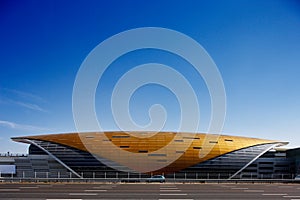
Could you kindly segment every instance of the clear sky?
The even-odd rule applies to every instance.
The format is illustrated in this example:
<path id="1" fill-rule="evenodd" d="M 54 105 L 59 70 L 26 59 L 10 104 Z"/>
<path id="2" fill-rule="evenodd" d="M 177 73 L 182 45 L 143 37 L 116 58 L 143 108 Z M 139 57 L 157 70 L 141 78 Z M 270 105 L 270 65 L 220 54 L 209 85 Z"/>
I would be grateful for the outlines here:
<path id="1" fill-rule="evenodd" d="M 226 1 L 157 1 L 66 1 L 34 1 L 0 0 L 0 7 L 0 126 L 0 152 L 27 152 L 27 146 L 10 141 L 10 137 L 16 136 L 68 132 L 76 131 L 72 113 L 72 91 L 77 71 L 88 53 L 101 42 L 113 35 L 129 29 L 141 27 L 163 27 L 179 31 L 193 38 L 203 46 L 213 59 L 218 67 L 224 81 L 227 98 L 227 112 L 223 132 L 227 134 L 290 141 L 291 146 L 300 146 L 300 23 L 300 2 L 291 0 L 239 1 L 232 0 Z M 200 100 L 201 120 L 200 131 L 206 131 L 210 115 L 209 99 L 205 85 L 200 77 L 195 77 L 194 72 L 183 60 L 166 52 L 153 50 L 133 52 L 118 59 L 108 70 L 97 90 L 96 99 L 97 114 L 105 130 L 117 130 L 111 119 L 109 99 L 114 83 L 125 71 L 138 64 L 150 62 L 159 62 L 173 66 L 190 80 Z M 130 107 L 133 119 L 139 124 L 147 124 L 149 106 L 155 103 L 162 103 L 169 114 L 165 130 L 174 130 L 179 119 L 180 112 L 176 99 L 170 91 L 156 85 L 141 87 L 134 95 Z"/>

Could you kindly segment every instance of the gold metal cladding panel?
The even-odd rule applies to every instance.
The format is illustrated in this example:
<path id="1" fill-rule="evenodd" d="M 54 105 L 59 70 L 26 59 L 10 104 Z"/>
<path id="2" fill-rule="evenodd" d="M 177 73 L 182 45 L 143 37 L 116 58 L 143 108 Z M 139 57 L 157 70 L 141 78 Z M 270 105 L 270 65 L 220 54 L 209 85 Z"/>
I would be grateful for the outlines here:
<path id="1" fill-rule="evenodd" d="M 126 133 L 116 132 L 114 134 L 111 132 L 106 132 L 105 135 L 114 145 L 119 147 L 123 147 L 123 150 L 128 151 L 134 153 L 140 153 L 141 148 L 147 150 L 149 154 L 150 153 L 162 148 L 174 139 L 175 135 L 174 133 L 164 133 L 160 132 L 156 134 L 151 137 L 145 137 L 143 138 L 135 137 Z M 144 135 L 147 135 L 147 132 L 145 132 Z M 149 135 L 153 133 L 149 132 L 148 135 Z M 125 149 L 124 146 L 129 146 Z M 130 136 L 128 137 L 125 136 Z"/>
<path id="2" fill-rule="evenodd" d="M 87 151 L 87 150 L 81 140 L 78 133 L 67 133 L 65 134 L 54 134 L 46 135 L 32 136 L 24 137 L 22 138 L 31 139 L 35 139 L 45 141 L 52 142 L 75 148 L 76 148 L 83 151 Z"/>
<path id="3" fill-rule="evenodd" d="M 124 166 L 126 166 L 136 171 L 145 172 L 153 171 L 157 173 L 165 173 L 178 171 L 196 164 L 218 156 L 224 154 L 243 148 L 256 145 L 270 143 L 278 142 L 276 141 L 234 136 L 227 136 L 223 135 L 219 136 L 208 134 L 201 134 L 162 132 L 152 135 L 154 133 L 148 132 L 142 132 L 144 138 L 140 138 L 124 132 L 105 132 L 105 134 L 94 132 L 77 134 L 79 133 L 58 134 L 22 137 L 24 138 L 42 140 L 57 143 L 75 148 L 112 160 Z"/>

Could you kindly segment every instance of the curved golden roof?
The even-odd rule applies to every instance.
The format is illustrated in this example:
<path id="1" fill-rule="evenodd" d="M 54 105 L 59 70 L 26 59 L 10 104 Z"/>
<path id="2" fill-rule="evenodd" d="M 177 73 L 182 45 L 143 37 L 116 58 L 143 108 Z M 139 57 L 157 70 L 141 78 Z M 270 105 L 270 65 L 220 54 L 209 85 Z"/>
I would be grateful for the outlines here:
<path id="1" fill-rule="evenodd" d="M 88 132 L 86 133 L 74 133 L 54 134 L 33 136 L 19 137 L 12 138 L 14 141 L 27 142 L 22 139 L 30 139 L 46 141 L 72 147 L 83 151 L 87 151 L 96 156 L 110 160 L 136 171 L 146 173 L 152 172 L 161 173 L 168 173 L 178 171 L 202 162 L 233 151 L 252 146 L 263 144 L 277 143 L 286 144 L 278 141 L 253 138 L 234 136 L 206 134 L 202 133 L 188 133 L 160 132 L 156 133 L 150 132 Z"/>

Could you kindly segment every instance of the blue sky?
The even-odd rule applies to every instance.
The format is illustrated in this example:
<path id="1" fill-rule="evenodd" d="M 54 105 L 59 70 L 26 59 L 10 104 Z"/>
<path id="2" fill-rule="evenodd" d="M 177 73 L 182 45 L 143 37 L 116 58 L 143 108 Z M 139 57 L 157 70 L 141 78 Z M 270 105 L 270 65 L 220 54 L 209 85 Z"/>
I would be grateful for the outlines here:
<path id="1" fill-rule="evenodd" d="M 224 81 L 227 98 L 227 112 L 223 133 L 235 135 L 290 141 L 291 146 L 300 146 L 300 92 L 300 3 L 296 1 L 280 1 L 276 0 L 256 1 L 133 1 L 10 1 L 0 0 L 0 68 L 0 152 L 26 152 L 27 145 L 11 142 L 9 138 L 15 136 L 76 131 L 72 114 L 72 91 L 77 71 L 85 58 L 92 49 L 110 36 L 129 29 L 141 27 L 162 27 L 179 31 L 193 38 L 203 46 L 213 59 L 218 67 Z M 109 99 L 113 85 L 120 75 L 134 65 L 155 61 L 171 65 L 190 79 L 200 101 L 201 119 L 200 131 L 205 131 L 209 120 L 209 97 L 203 80 L 195 74 L 192 68 L 180 58 L 161 51 L 150 50 L 133 52 L 117 60 L 108 70 L 98 88 L 96 98 L 97 115 L 106 130 L 116 129 L 111 119 Z M 134 119 L 141 124 L 147 124 L 147 108 L 154 103 L 162 103 L 170 114 L 165 129 L 175 129 L 180 113 L 176 99 L 167 89 L 155 85 L 142 87 L 133 97 L 130 107 Z"/>

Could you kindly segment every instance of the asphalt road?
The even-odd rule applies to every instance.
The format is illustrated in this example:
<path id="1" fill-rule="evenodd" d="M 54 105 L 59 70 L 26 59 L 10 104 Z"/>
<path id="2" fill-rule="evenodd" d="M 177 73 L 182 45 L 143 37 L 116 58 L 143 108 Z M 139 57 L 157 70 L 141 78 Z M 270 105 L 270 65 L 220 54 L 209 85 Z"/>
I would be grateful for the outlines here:
<path id="1" fill-rule="evenodd" d="M 47 184 L 32 184 L 22 183 L 20 184 L 0 183 L 0 199 L 41 199 L 45 200 L 72 199 L 80 200 L 78 199 L 162 199 L 166 200 L 177 199 L 185 200 L 198 199 L 220 199 L 224 200 L 239 199 L 270 199 L 274 200 L 277 199 L 292 200 L 300 199 L 300 185 L 296 184 L 176 184 L 166 183 L 162 184 L 154 183 L 147 184 L 143 183 L 131 184 L 132 183 L 114 184 L 63 184 L 59 183 Z"/>

